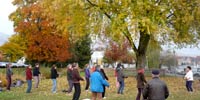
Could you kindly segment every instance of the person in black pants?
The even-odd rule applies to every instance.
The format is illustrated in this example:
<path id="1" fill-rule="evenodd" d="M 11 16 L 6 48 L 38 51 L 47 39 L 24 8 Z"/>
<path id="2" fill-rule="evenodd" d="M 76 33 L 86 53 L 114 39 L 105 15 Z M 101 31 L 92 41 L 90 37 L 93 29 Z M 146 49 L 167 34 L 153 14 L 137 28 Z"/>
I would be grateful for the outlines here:
<path id="1" fill-rule="evenodd" d="M 77 65 L 76 63 L 72 65 L 73 69 L 72 74 L 74 87 L 75 89 L 75 91 L 73 95 L 73 99 L 71 100 L 79 100 L 80 95 L 81 93 L 81 89 L 80 82 L 78 81 L 83 80 L 81 81 L 85 80 L 80 76 L 78 69 L 78 63 Z"/>
<path id="2" fill-rule="evenodd" d="M 85 89 L 87 91 L 88 91 L 90 83 L 90 79 L 89 81 L 90 75 L 90 69 L 88 64 L 85 65 L 86 68 L 84 69 L 85 73 L 86 84 Z"/>
<path id="3" fill-rule="evenodd" d="M 102 65 L 100 70 L 104 79 L 108 80 L 108 78 L 105 73 L 103 67 Z M 105 95 L 106 90 L 106 86 L 104 85 L 103 85 L 103 90 L 104 90 L 102 94 L 102 98 L 106 98 Z"/>

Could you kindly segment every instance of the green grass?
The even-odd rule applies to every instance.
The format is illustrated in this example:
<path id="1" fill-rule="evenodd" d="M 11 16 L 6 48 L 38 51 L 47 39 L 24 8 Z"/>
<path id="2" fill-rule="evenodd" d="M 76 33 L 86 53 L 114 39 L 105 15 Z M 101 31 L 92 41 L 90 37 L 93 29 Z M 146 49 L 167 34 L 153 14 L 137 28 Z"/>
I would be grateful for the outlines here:
<path id="1" fill-rule="evenodd" d="M 70 100 L 72 99 L 72 95 L 67 95 L 63 93 L 62 92 L 63 89 L 67 89 L 68 87 L 66 79 L 66 76 L 62 75 L 64 76 L 58 78 L 57 82 L 58 82 L 57 88 L 58 92 L 57 94 L 52 94 L 51 91 L 52 83 L 51 79 L 42 79 L 41 81 L 38 89 L 32 88 L 32 93 L 28 94 L 25 93 L 27 85 L 26 83 L 21 87 L 17 87 L 11 88 L 11 91 L 9 92 L 5 91 L 0 93 L 0 100 Z M 194 84 L 195 92 L 191 94 L 186 91 L 185 86 L 185 82 L 182 78 L 168 77 L 162 77 L 161 79 L 165 81 L 167 84 L 169 88 L 170 94 L 169 98 L 166 100 L 200 100 L 200 83 L 197 81 L 194 82 Z M 134 100 L 135 98 L 137 93 L 136 82 L 135 78 L 130 76 L 129 78 L 125 80 L 125 88 L 124 95 L 119 95 L 116 93 L 117 89 L 115 85 L 115 77 L 113 77 L 113 71 L 109 71 L 111 70 L 105 72 L 109 75 L 109 83 L 111 84 L 110 88 L 107 88 L 106 93 L 107 100 Z M 91 97 L 91 93 L 88 93 L 88 96 L 87 94 L 84 90 L 85 84 L 85 82 L 81 82 L 81 86 L 82 88 L 80 100 L 84 99 L 85 98 L 89 98 Z M 152 78 L 148 77 L 147 80 L 149 80 Z M 34 82 L 33 80 L 33 84 L 34 86 Z"/>

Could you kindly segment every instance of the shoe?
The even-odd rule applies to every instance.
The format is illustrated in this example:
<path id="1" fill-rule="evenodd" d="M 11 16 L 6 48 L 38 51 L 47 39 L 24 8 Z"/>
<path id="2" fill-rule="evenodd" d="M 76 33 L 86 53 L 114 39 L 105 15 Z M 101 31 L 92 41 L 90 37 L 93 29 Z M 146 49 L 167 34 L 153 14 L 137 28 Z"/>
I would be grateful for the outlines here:
<path id="1" fill-rule="evenodd" d="M 106 99 L 106 97 L 103 97 L 103 99 Z"/>

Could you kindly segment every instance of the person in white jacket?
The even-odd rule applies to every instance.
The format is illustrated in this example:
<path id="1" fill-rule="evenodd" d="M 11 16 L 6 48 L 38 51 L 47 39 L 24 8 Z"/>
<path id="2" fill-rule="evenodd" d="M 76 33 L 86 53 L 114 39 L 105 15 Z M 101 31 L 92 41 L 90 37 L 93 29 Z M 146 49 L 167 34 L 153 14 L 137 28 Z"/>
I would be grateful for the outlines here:
<path id="1" fill-rule="evenodd" d="M 186 74 L 184 78 L 186 81 L 186 87 L 188 91 L 189 92 L 193 92 L 192 84 L 193 82 L 193 74 L 192 70 L 190 66 L 187 66 L 186 70 Z"/>

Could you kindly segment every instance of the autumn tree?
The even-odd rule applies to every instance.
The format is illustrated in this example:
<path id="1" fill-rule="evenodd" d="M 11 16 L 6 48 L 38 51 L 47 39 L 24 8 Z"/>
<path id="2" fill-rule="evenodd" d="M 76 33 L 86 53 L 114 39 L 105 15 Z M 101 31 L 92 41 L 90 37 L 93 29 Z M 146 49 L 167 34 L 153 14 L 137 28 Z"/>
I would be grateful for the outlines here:
<path id="1" fill-rule="evenodd" d="M 59 12 L 53 12 L 54 15 L 60 14 L 59 9 L 67 7 L 67 11 L 63 14 L 58 17 L 54 16 L 59 19 L 63 18 L 66 19 L 66 15 L 70 15 L 72 19 L 70 24 L 59 24 L 61 20 L 57 24 L 62 27 L 66 27 L 68 29 L 71 27 L 72 30 L 79 30 L 83 28 L 89 32 L 93 34 L 94 33 L 104 33 L 114 38 L 114 40 L 121 40 L 124 36 L 128 40 L 132 48 L 136 55 L 136 64 L 137 68 L 144 67 L 146 64 L 146 54 L 148 45 L 151 38 L 160 43 L 163 44 L 171 42 L 180 46 L 183 46 L 188 44 L 192 45 L 199 42 L 200 28 L 200 17 L 199 19 L 200 11 L 200 0 L 68 0 L 70 1 L 62 0 L 54 0 L 48 1 L 50 0 L 43 0 L 46 2 L 51 2 L 49 6 L 50 6 L 51 12 L 55 10 Z M 75 32 L 72 34 L 79 34 L 81 33 Z M 72 15 L 68 13 L 74 11 Z M 78 7 L 80 9 L 75 9 Z"/>
<path id="2" fill-rule="evenodd" d="M 122 44 L 120 43 L 115 42 L 111 41 L 110 44 L 105 51 L 104 59 L 107 63 L 111 63 L 111 64 L 115 62 L 129 63 L 133 63 L 134 57 L 133 53 L 130 51 L 130 46 L 128 42 L 128 41 L 123 42 Z"/>
<path id="3" fill-rule="evenodd" d="M 16 32 L 26 41 L 26 45 L 27 49 L 25 51 L 28 59 L 32 61 L 47 62 L 64 62 L 69 59 L 70 55 L 69 48 L 69 41 L 68 36 L 66 31 L 65 33 L 61 30 L 59 30 L 55 27 L 57 27 L 53 22 L 54 19 L 49 16 L 45 15 L 42 7 L 39 0 L 14 0 L 13 3 L 16 7 L 17 5 L 17 10 L 10 15 L 10 19 L 15 22 L 14 23 L 15 31 Z"/>
<path id="4" fill-rule="evenodd" d="M 3 55 L 1 51 L 0 54 L 0 62 L 3 58 Z"/>
<path id="5" fill-rule="evenodd" d="M 10 58 L 6 60 L 8 60 L 12 62 L 18 61 L 16 60 L 19 59 L 24 56 L 25 56 L 25 51 L 26 47 L 24 46 L 24 42 L 23 42 L 24 40 L 17 34 L 15 34 L 11 36 L 8 40 L 8 42 L 7 42 L 0 47 L 0 52 L 1 50 L 3 55 L 4 54 L 6 58 Z"/>

